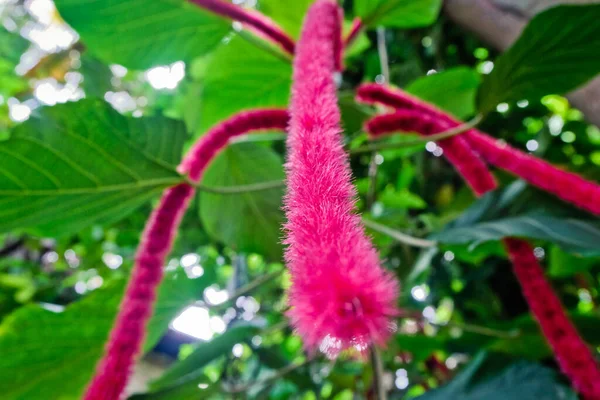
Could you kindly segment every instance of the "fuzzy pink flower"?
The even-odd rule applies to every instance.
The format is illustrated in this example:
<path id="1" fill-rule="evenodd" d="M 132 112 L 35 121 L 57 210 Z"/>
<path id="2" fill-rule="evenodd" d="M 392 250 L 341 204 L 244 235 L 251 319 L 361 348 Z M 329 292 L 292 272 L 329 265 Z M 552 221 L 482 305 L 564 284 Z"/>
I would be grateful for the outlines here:
<path id="1" fill-rule="evenodd" d="M 287 109 L 267 108 L 265 109 L 255 109 L 241 112 L 220 123 L 207 132 L 188 153 L 178 168 L 179 173 L 187 173 L 190 179 L 194 182 L 200 181 L 201 176 L 209 162 L 226 146 L 229 140 L 237 136 L 256 131 L 275 129 L 282 130 L 286 130 L 289 120 Z"/>
<path id="2" fill-rule="evenodd" d="M 97 372 L 90 384 L 84 397 L 85 400 L 117 400 L 121 399 L 136 357 L 142 347 L 147 321 L 151 316 L 158 286 L 163 276 L 163 269 L 165 258 L 171 247 L 178 226 L 189 201 L 193 195 L 194 188 L 186 184 L 181 184 L 165 191 L 159 205 L 154 211 L 148 221 L 137 253 L 134 269 L 121 304 L 118 316 L 109 338 L 103 358 L 97 366 Z"/>
<path id="3" fill-rule="evenodd" d="M 585 400 L 600 400 L 600 371 L 592 354 L 565 313 L 560 301 L 548 282 L 529 244 L 522 240 L 507 237 L 504 241 L 513 264 L 514 272 L 521 286 L 527 302 L 551 347 L 562 370 L 571 380 L 577 391 L 582 394 Z M 393 107 L 398 106 L 404 110 L 374 118 L 366 126 L 378 135 L 386 134 L 399 130 L 416 131 L 424 135 L 458 126 L 458 122 L 435 107 L 397 91 L 389 89 L 381 90 L 379 86 L 368 85 L 362 93 L 362 101 L 371 104 L 381 104 Z M 463 134 L 467 139 L 475 138 L 473 142 L 482 153 L 498 158 L 500 154 L 505 154 L 503 159 L 496 161 L 507 169 L 512 168 L 510 162 L 520 164 L 521 173 L 528 175 L 527 169 L 540 169 L 534 165 L 541 162 L 553 170 L 555 167 L 528 155 L 527 160 L 519 159 L 525 155 L 513 149 L 518 154 L 513 154 L 512 158 L 500 150 L 491 148 L 495 144 L 492 139 L 474 129 Z M 472 188 L 478 187 L 474 174 L 462 174 Z M 467 147 L 471 147 L 471 140 L 468 140 Z M 495 183 L 488 190 L 495 189 Z M 482 191 L 486 186 L 480 186 Z"/>
<path id="4" fill-rule="evenodd" d="M 585 179 L 576 174 L 562 170 L 544 161 L 520 151 L 507 144 L 499 142 L 479 130 L 471 129 L 461 135 L 474 151 L 490 163 L 522 178 L 531 184 L 596 215 L 600 215 L 600 185 Z M 453 128 L 462 125 L 459 121 L 432 105 L 422 101 L 398 89 L 393 89 L 379 84 L 364 84 L 358 90 L 357 99 L 367 104 L 378 104 L 398 109 L 411 110 L 416 114 L 418 113 L 428 115 L 439 127 L 439 131 Z M 380 134 L 389 133 L 399 130 L 405 120 L 395 121 L 395 116 L 391 115 L 378 117 L 366 125 Z"/>
<path id="5" fill-rule="evenodd" d="M 587 400 L 600 400 L 600 370 L 592 354 L 567 316 L 557 295 L 544 277 L 544 272 L 533 253 L 532 249 L 527 242 L 513 238 L 505 238 L 504 242 L 514 266 L 514 271 L 522 287 L 523 293 L 544 334 L 555 354 L 562 371 L 570 378 L 576 390 Z"/>
<path id="6" fill-rule="evenodd" d="M 141 348 L 148 320 L 151 316 L 157 288 L 162 278 L 165 259 L 171 249 L 181 219 L 194 193 L 194 188 L 186 184 L 180 184 L 165 191 L 159 204 L 150 217 L 140 242 L 132 275 L 120 307 L 119 314 L 111 332 L 104 356 L 97 366 L 97 371 L 90 384 L 85 395 L 84 400 L 117 400 L 121 398 L 136 358 Z M 254 131 L 270 129 L 286 129 L 288 121 L 288 112 L 282 109 L 260 109 L 239 113 L 217 125 L 203 136 L 192 148 L 178 169 L 182 173 L 188 173 L 191 181 L 198 182 L 209 163 L 227 144 L 231 138 Z"/>
<path id="7" fill-rule="evenodd" d="M 496 188 L 497 184 L 495 179 L 485 164 L 464 138 L 460 136 L 455 136 L 440 141 L 439 145 L 443 150 L 446 157 L 473 190 L 479 196 Z M 443 132 L 449 125 L 435 119 L 422 110 L 414 109 L 404 109 L 392 113 L 379 115 L 372 118 L 365 124 L 365 129 L 371 136 L 376 137 L 401 131 L 406 132 L 415 132 L 425 136 Z"/>
<path id="8" fill-rule="evenodd" d="M 288 192 L 285 201 L 287 219 L 286 258 L 292 277 L 292 286 L 289 292 L 291 321 L 304 340 L 306 347 L 313 350 L 319 347 L 330 356 L 335 356 L 341 350 L 352 347 L 363 350 L 372 342 L 383 344 L 390 333 L 390 316 L 396 315 L 397 282 L 381 267 L 377 253 L 365 235 L 359 218 L 354 212 L 354 198 L 356 194 L 350 182 L 351 174 L 340 134 L 340 117 L 333 79 L 335 67 L 335 42 L 340 35 L 338 7 L 333 0 L 317 0 L 310 9 L 305 20 L 295 59 L 287 162 Z"/>
<path id="9" fill-rule="evenodd" d="M 238 21 L 260 36 L 274 43 L 289 54 L 293 54 L 295 46 L 294 40 L 280 27 L 274 21 L 260 13 L 255 11 L 245 9 L 241 7 L 227 2 L 223 0 L 188 0 L 216 14 L 227 17 L 235 21 Z"/>

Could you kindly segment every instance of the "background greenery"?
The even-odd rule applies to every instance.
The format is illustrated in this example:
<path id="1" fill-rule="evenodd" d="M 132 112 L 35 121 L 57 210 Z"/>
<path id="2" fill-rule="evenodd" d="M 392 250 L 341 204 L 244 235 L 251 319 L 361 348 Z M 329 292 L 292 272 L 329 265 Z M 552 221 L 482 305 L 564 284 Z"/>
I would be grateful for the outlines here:
<path id="1" fill-rule="evenodd" d="M 92 2 L 49 0 L 0 2 L 0 218 L 0 393 L 4 400 L 79 399 L 101 353 L 127 279 L 140 232 L 160 191 L 182 180 L 174 169 L 184 149 L 216 122 L 246 107 L 287 105 L 291 75 L 290 61 L 271 46 L 182 0 L 107 0 Z M 503 188 L 476 201 L 433 143 L 403 145 L 404 137 L 393 137 L 396 148 L 374 153 L 356 152 L 351 159 L 363 217 L 394 230 L 438 241 L 438 245 L 420 250 L 370 230 L 386 266 L 398 276 L 402 286 L 401 307 L 407 312 L 383 356 L 383 383 L 392 399 L 576 399 L 560 374 L 527 308 L 498 239 L 508 234 L 530 238 L 557 291 L 588 343 L 599 347 L 600 224 L 598 220 L 497 171 Z M 202 184 L 206 189 L 197 196 L 184 219 L 146 340 L 146 357 L 137 373 L 130 399 L 264 398 L 275 399 L 374 399 L 374 373 L 370 361 L 345 356 L 334 362 L 319 356 L 308 358 L 284 317 L 289 279 L 282 263 L 280 237 L 284 134 L 272 132 L 241 139 L 213 161 Z M 367 143 L 360 125 L 374 110 L 355 105 L 352 92 L 359 82 L 385 80 L 380 43 L 388 51 L 390 81 L 464 119 L 485 112 L 482 130 L 597 182 L 600 177 L 600 132 L 561 96 L 599 73 L 600 6 L 558 7 L 537 16 L 509 52 L 499 55 L 440 15 L 441 0 L 358 0 L 343 2 L 348 16 L 361 16 L 369 28 L 348 51 L 340 94 L 347 145 L 354 150 Z M 256 6 L 297 38 L 308 1 L 258 0 Z M 269 190 L 249 191 L 235 188 L 265 182 L 274 183 Z M 143 365 L 153 365 L 161 373 L 144 373 Z"/>

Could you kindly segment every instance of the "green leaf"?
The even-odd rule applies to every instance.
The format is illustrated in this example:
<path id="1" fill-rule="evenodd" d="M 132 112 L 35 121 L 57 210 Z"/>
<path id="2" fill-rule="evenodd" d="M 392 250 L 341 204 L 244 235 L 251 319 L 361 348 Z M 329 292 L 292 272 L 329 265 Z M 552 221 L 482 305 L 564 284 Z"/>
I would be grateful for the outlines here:
<path id="1" fill-rule="evenodd" d="M 215 238 L 238 251 L 264 254 L 278 260 L 281 255 L 281 224 L 284 218 L 281 209 L 282 188 L 232 194 L 218 194 L 202 192 L 200 196 L 200 217 L 208 233 Z M 251 143 L 242 143 L 227 147 L 210 165 L 202 181 L 204 187 L 217 187 L 240 186 L 272 181 L 283 180 L 284 174 L 281 157 L 270 149 Z"/>
<path id="2" fill-rule="evenodd" d="M 204 132 L 215 123 L 243 109 L 270 106 L 285 106 L 288 102 L 292 71 L 290 63 L 267 51 L 261 51 L 241 37 L 236 36 L 228 44 L 221 47 L 215 52 L 207 68 L 202 95 L 202 102 L 200 110 L 200 132 Z"/>
<path id="3" fill-rule="evenodd" d="M 440 12 L 442 0 L 355 0 L 354 10 L 356 15 L 362 18 L 365 25 L 372 27 L 381 25 L 384 26 L 398 28 L 415 28 L 430 25 L 435 22 Z"/>
<path id="4" fill-rule="evenodd" d="M 549 262 L 549 267 L 548 272 L 550 276 L 560 278 L 568 277 L 583 272 L 587 271 L 596 266 L 600 265 L 600 258 L 596 257 L 583 257 L 579 255 L 567 253 L 556 246 L 552 246 L 549 252 L 548 258 Z"/>
<path id="5" fill-rule="evenodd" d="M 283 6 L 280 0 L 260 0 L 258 4 L 258 10 L 271 18 L 276 22 L 290 35 L 295 38 L 299 38 L 302 23 L 308 9 L 315 0 L 299 0 L 287 3 Z"/>
<path id="6" fill-rule="evenodd" d="M 543 210 L 512 210 L 517 203 L 518 198 L 524 193 L 526 186 L 523 181 L 517 181 L 506 188 L 489 193 L 479 199 L 458 218 L 447 225 L 441 232 L 431 235 L 431 239 L 447 244 L 469 244 L 473 247 L 488 241 L 501 239 L 508 236 L 522 237 L 547 241 L 556 244 L 566 251 L 586 255 L 596 255 L 600 254 L 597 243 L 600 243 L 600 224 L 598 220 L 590 219 L 586 220 L 553 215 Z"/>
<path id="7" fill-rule="evenodd" d="M 473 400 L 504 400 L 508 399 L 531 400 L 576 400 L 577 396 L 569 387 L 560 382 L 556 372 L 546 367 L 530 362 L 520 361 L 507 365 L 506 360 L 500 359 L 480 353 L 471 363 L 446 386 L 429 392 L 417 398 L 419 400 L 442 400 L 450 399 Z"/>
<path id="8" fill-rule="evenodd" d="M 29 42 L 17 33 L 9 32 L 0 26 L 0 95 L 6 98 L 10 97 L 28 88 L 28 83 L 23 77 L 16 74 L 15 69 L 19 62 L 21 56 L 29 46 Z"/>
<path id="9" fill-rule="evenodd" d="M 178 386 L 187 385 L 190 381 L 194 381 L 203 376 L 203 368 L 211 362 L 220 357 L 230 352 L 235 344 L 248 340 L 261 331 L 258 327 L 251 325 L 239 325 L 229 329 L 224 333 L 207 342 L 199 344 L 197 348 L 188 356 L 184 359 L 179 361 L 170 368 L 159 378 L 150 385 L 156 391 L 161 390 L 172 389 Z"/>
<path id="10" fill-rule="evenodd" d="M 79 71 L 83 76 L 83 81 L 81 85 L 85 93 L 87 98 L 104 98 L 105 93 L 113 89 L 111 81 L 113 77 L 111 70 L 105 63 L 91 56 L 86 52 L 81 57 L 81 66 Z"/>
<path id="11" fill-rule="evenodd" d="M 448 229 L 432 236 L 433 239 L 443 243 L 458 244 L 471 243 L 475 245 L 492 240 L 498 240 L 508 236 L 522 237 L 542 240 L 555 243 L 567 251 L 581 254 L 594 255 L 600 254 L 598 246 L 600 242 L 600 224 L 584 220 L 562 218 L 544 215 L 531 214 L 504 218 L 489 221 L 479 222 L 469 226 L 465 226 Z"/>
<path id="12" fill-rule="evenodd" d="M 56 0 L 55 4 L 62 17 L 78 32 L 90 52 L 107 62 L 120 64 L 133 69 L 145 69 L 153 66 L 167 64 L 181 60 L 186 62 L 211 51 L 218 45 L 230 30 L 231 22 L 206 11 L 186 0 L 104 0 L 100 1 Z"/>
<path id="13" fill-rule="evenodd" d="M 118 220 L 161 192 L 164 188 L 182 181 L 174 166 L 179 160 L 186 135 L 182 123 L 160 117 L 133 119 L 124 117 L 102 101 L 84 100 L 41 110 L 42 114 L 18 126 L 7 141 L 0 142 L 0 232 L 26 229 L 45 236 L 56 236 L 74 232 L 94 223 L 107 223 Z"/>
<path id="14" fill-rule="evenodd" d="M 523 99 L 535 99 L 547 94 L 563 94 L 576 88 L 600 73 L 600 57 L 596 56 L 600 43 L 600 26 L 597 22 L 600 18 L 600 3 L 587 5 L 567 5 L 555 7 L 539 14 L 532 19 L 515 44 L 496 60 L 493 71 L 485 77 L 479 91 L 478 107 L 481 112 L 488 112 L 494 109 L 498 103 L 517 101 Z"/>
<path id="15" fill-rule="evenodd" d="M 3 400 L 39 400 L 42 392 L 45 399 L 75 400 L 79 399 L 100 357 L 124 290 L 125 282 L 121 280 L 109 287 L 98 290 L 82 300 L 69 306 L 62 312 L 54 313 L 36 305 L 32 305 L 21 308 L 6 319 L 0 327 L 0 376 L 11 379 L 0 379 L 0 390 Z M 167 274 L 161 286 L 154 314 L 149 324 L 148 333 L 144 347 L 146 351 L 152 348 L 168 328 L 169 323 L 181 310 L 185 305 L 194 301 L 204 288 L 213 282 L 214 276 L 207 274 L 198 279 L 190 280 L 182 269 Z"/>
<path id="16" fill-rule="evenodd" d="M 480 78 L 477 72 L 470 68 L 464 67 L 457 67 L 442 72 L 421 77 L 414 81 L 405 88 L 406 91 L 436 105 L 442 109 L 451 113 L 459 119 L 463 119 L 472 115 L 475 113 L 475 101 L 476 95 L 480 82 Z"/>

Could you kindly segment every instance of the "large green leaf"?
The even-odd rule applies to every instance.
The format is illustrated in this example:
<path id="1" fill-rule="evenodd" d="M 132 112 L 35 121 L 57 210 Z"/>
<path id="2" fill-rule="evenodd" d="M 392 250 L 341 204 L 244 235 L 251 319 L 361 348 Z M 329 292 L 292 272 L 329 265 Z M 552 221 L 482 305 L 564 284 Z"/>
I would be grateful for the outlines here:
<path id="1" fill-rule="evenodd" d="M 203 192 L 200 196 L 200 215 L 207 232 L 213 237 L 239 251 L 261 253 L 278 260 L 281 254 L 281 225 L 283 218 L 281 208 L 282 188 L 232 194 L 218 194 Z M 251 143 L 241 143 L 229 147 L 212 162 L 203 179 L 202 185 L 208 187 L 241 186 L 284 179 L 284 175 L 281 158 L 270 149 Z"/>
<path id="2" fill-rule="evenodd" d="M 597 50 L 600 46 L 600 4 L 591 4 L 587 5 L 566 5 L 553 8 L 541 13 L 532 19 L 515 44 L 495 61 L 494 69 L 484 80 L 479 92 L 478 106 L 483 113 L 494 109 L 498 103 L 540 97 L 547 94 L 562 94 L 576 88 L 600 73 L 600 58 Z"/>
<path id="3" fill-rule="evenodd" d="M 22 76 L 18 76 L 15 71 L 15 67 L 19 62 L 22 55 L 29 45 L 29 42 L 17 33 L 9 32 L 0 26 L 0 95 L 6 98 L 10 97 L 21 91 L 25 90 L 28 86 L 27 82 Z"/>
<path id="4" fill-rule="evenodd" d="M 180 60 L 189 61 L 214 49 L 230 30 L 231 22 L 206 11 L 186 0 L 155 0 L 151 1 L 141 0 L 54 0 L 62 17 L 78 32 L 90 51 L 107 62 L 120 64 L 133 69 L 144 69 L 157 65 L 168 64 Z"/>
<path id="5" fill-rule="evenodd" d="M 488 241 L 499 240 L 505 237 L 512 236 L 543 240 L 554 243 L 569 252 L 587 255 L 596 255 L 600 253 L 600 222 L 596 219 L 580 219 L 553 213 L 527 197 L 530 193 L 526 191 L 527 187 L 523 181 L 517 181 L 505 188 L 488 193 L 478 200 L 459 217 L 447 225 L 441 232 L 434 234 L 430 238 L 446 244 L 470 244 L 474 246 Z M 519 203 L 523 203 L 522 198 L 527 200 L 525 205 Z"/>
<path id="6" fill-rule="evenodd" d="M 558 374 L 554 371 L 538 364 L 522 361 L 509 364 L 503 359 L 499 360 L 481 353 L 458 375 L 446 386 L 429 392 L 417 398 L 419 400 L 442 400 L 450 399 L 473 400 L 504 400 L 508 399 L 531 400 L 576 400 L 577 396 L 569 387 L 559 381 Z"/>
<path id="7" fill-rule="evenodd" d="M 124 281 L 120 281 L 105 289 L 101 289 L 82 300 L 69 306 L 62 312 L 56 313 L 35 305 L 23 307 L 7 318 L 0 327 L 0 392 L 3 400 L 39 400 L 42 393 L 44 399 L 76 400 L 81 398 L 81 394 L 92 373 L 101 353 L 114 319 L 124 288 Z M 168 328 L 169 323 L 181 310 L 185 305 L 194 301 L 204 288 L 213 282 L 214 277 L 207 273 L 202 278 L 190 280 L 182 269 L 167 274 L 161 286 L 154 314 L 149 324 L 147 339 L 144 346 L 145 350 L 150 350 Z"/>
<path id="8" fill-rule="evenodd" d="M 398 28 L 413 28 L 425 26 L 432 24 L 437 18 L 441 8 L 442 0 L 355 0 L 354 5 L 354 10 L 356 15 L 362 18 L 364 23 L 369 26 L 376 26 L 380 25 Z"/>
<path id="9" fill-rule="evenodd" d="M 188 356 L 175 364 L 170 368 L 158 379 L 152 383 L 152 388 L 158 391 L 172 389 L 178 386 L 186 386 L 191 381 L 195 381 L 203 376 L 203 368 L 212 361 L 230 352 L 235 344 L 248 340 L 261 331 L 258 327 L 251 325 L 239 325 L 229 329 L 224 333 L 208 342 L 202 343 Z"/>
<path id="10" fill-rule="evenodd" d="M 463 119 L 474 114 L 476 93 L 480 83 L 480 78 L 477 72 L 470 68 L 464 67 L 457 67 L 442 72 L 421 77 L 414 81 L 405 88 L 406 91 L 436 105 L 442 109 L 451 113 L 458 118 Z"/>
<path id="11" fill-rule="evenodd" d="M 299 0 L 288 2 L 283 6 L 280 0 L 260 0 L 258 4 L 258 10 L 271 18 L 279 24 L 284 30 L 295 38 L 299 37 L 303 19 L 309 7 L 315 0 Z"/>
<path id="12" fill-rule="evenodd" d="M 200 131 L 204 132 L 215 123 L 243 109 L 266 106 L 285 106 L 288 102 L 291 79 L 291 67 L 290 63 L 267 51 L 262 51 L 239 36 L 233 38 L 229 43 L 218 49 L 212 57 L 205 76 L 200 113 Z"/>
<path id="13" fill-rule="evenodd" d="M 42 235 L 53 236 L 74 232 L 93 223 L 108 223 L 122 217 L 159 193 L 166 187 L 182 181 L 174 166 L 179 160 L 186 135 L 182 123 L 160 117 L 133 119 L 123 117 L 102 101 L 84 101 L 43 109 L 42 114 L 17 127 L 8 140 L 0 143 L 0 232 L 26 229 Z"/>
<path id="14" fill-rule="evenodd" d="M 498 240 L 504 237 L 512 236 L 543 240 L 555 243 L 566 250 L 576 253 L 590 255 L 596 255 L 600 254 L 599 242 L 600 244 L 600 224 L 596 222 L 534 214 L 529 214 L 479 222 L 472 225 L 451 228 L 432 236 L 432 238 L 442 243 L 457 244 L 471 243 L 475 245 L 492 240 Z"/>

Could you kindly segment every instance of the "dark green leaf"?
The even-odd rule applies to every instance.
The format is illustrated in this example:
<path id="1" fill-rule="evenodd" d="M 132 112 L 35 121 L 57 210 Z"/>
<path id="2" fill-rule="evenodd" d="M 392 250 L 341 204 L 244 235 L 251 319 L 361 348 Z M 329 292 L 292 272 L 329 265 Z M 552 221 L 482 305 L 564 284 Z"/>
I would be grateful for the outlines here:
<path id="1" fill-rule="evenodd" d="M 281 224 L 283 220 L 281 206 L 282 188 L 231 194 L 218 194 L 202 192 L 200 196 L 200 215 L 207 232 L 213 237 L 239 251 L 248 252 L 257 252 L 279 260 L 281 253 Z M 283 180 L 284 176 L 281 158 L 270 149 L 251 143 L 242 143 L 228 147 L 212 162 L 203 179 L 202 185 L 208 187 L 242 186 L 264 182 Z"/>
<path id="2" fill-rule="evenodd" d="M 538 364 L 522 361 L 507 365 L 506 360 L 498 360 L 491 356 L 480 354 L 458 375 L 447 385 L 416 398 L 420 400 L 442 400 L 450 399 L 473 400 L 504 400 L 508 399 L 531 400 L 576 400 L 577 396 L 569 387 L 559 382 L 558 374 L 554 371 Z"/>
<path id="3" fill-rule="evenodd" d="M 81 394 L 92 373 L 101 353 L 114 319 L 124 288 L 124 281 L 120 281 L 105 289 L 101 289 L 82 300 L 67 307 L 63 312 L 55 313 L 34 305 L 23 307 L 7 318 L 0 327 L 0 376 L 7 379 L 0 379 L 0 390 L 3 400 L 38 400 L 42 392 L 45 399 L 77 400 L 81 398 Z M 189 280 L 183 270 L 178 270 L 167 275 L 160 289 L 154 315 L 149 324 L 145 350 L 150 350 L 168 328 L 168 324 L 186 304 L 194 301 L 202 290 L 212 282 L 214 278 L 208 274 L 196 280 Z"/>
<path id="4" fill-rule="evenodd" d="M 83 76 L 83 81 L 81 85 L 85 92 L 87 98 L 93 97 L 100 98 L 104 98 L 105 93 L 112 89 L 111 79 L 114 78 L 110 69 L 105 63 L 85 53 L 81 57 L 81 66 L 79 71 Z"/>
<path id="5" fill-rule="evenodd" d="M 240 325 L 229 329 L 224 333 L 208 342 L 202 343 L 188 356 L 184 359 L 179 361 L 170 368 L 158 379 L 152 383 L 152 388 L 158 390 L 163 390 L 180 386 L 185 385 L 191 381 L 195 381 L 203 375 L 202 370 L 206 365 L 218 358 L 230 352 L 235 344 L 248 340 L 260 331 L 258 327 L 251 325 Z"/>
<path id="6" fill-rule="evenodd" d="M 168 64 L 179 60 L 189 61 L 214 49 L 230 30 L 231 22 L 208 12 L 186 0 L 104 0 L 100 1 L 56 0 L 55 3 L 62 17 L 78 32 L 90 51 L 95 55 L 107 62 L 120 64 L 133 69 L 145 69 L 153 66 Z"/>
<path id="7" fill-rule="evenodd" d="M 380 25 L 398 28 L 413 28 L 425 26 L 432 24 L 437 18 L 441 8 L 442 0 L 355 0 L 354 5 L 354 10 L 356 15 L 362 18 L 365 24 L 372 27 Z"/>
<path id="8" fill-rule="evenodd" d="M 0 169 L 0 232 L 18 229 L 29 229 L 41 235 L 54 236 L 75 232 L 93 223 L 107 223 L 119 219 L 158 194 L 165 188 L 182 181 L 174 166 L 180 158 L 185 134 L 183 124 L 160 117 L 133 119 L 123 117 L 104 102 L 86 100 L 44 109 L 41 116 L 32 118 L 15 129 L 9 140 L 0 143 L 2 162 Z"/>
<path id="9" fill-rule="evenodd" d="M 600 265 L 600 258 L 596 257 L 583 257 L 579 255 L 567 253 L 556 246 L 552 246 L 548 254 L 549 266 L 548 273 L 554 277 L 566 277 L 575 275 L 575 274 L 590 270 L 592 268 Z"/>
<path id="10" fill-rule="evenodd" d="M 243 109 L 267 106 L 285 106 L 288 102 L 291 79 L 291 67 L 290 63 L 269 52 L 260 50 L 255 46 L 238 36 L 233 38 L 228 44 L 221 47 L 215 52 L 207 68 L 202 95 L 202 102 L 200 110 L 200 132 L 204 132 L 215 123 Z"/>
<path id="11" fill-rule="evenodd" d="M 475 98 L 480 82 L 480 78 L 476 71 L 472 69 L 464 67 L 458 67 L 438 73 L 422 77 L 414 81 L 406 87 L 406 91 L 436 105 L 442 109 L 451 113 L 459 119 L 463 119 L 475 113 Z"/>
<path id="12" fill-rule="evenodd" d="M 600 18 L 600 4 L 591 4 L 587 5 L 566 5 L 552 8 L 535 16 L 512 47 L 496 60 L 493 71 L 485 77 L 479 91 L 478 104 L 480 111 L 488 112 L 494 109 L 498 103 L 526 99 L 535 99 L 547 94 L 563 94 L 576 88 L 600 73 L 600 59 L 597 55 L 597 50 L 600 46 L 600 26 L 597 22 Z"/>

